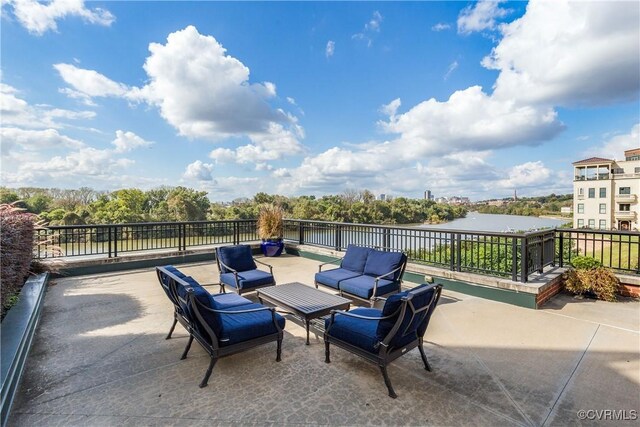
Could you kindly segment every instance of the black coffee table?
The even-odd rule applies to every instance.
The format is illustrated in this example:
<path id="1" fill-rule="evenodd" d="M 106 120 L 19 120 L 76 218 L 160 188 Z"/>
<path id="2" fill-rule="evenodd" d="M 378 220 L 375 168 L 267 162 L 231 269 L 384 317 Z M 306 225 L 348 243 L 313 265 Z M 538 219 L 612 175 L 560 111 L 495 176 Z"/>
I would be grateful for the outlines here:
<path id="1" fill-rule="evenodd" d="M 335 295 L 327 293 L 301 283 L 295 282 L 286 284 L 257 289 L 257 297 L 262 302 L 263 300 L 269 303 L 282 308 L 304 319 L 306 328 L 307 337 L 306 344 L 309 345 L 309 326 L 311 320 L 327 315 L 334 309 L 341 309 L 348 310 L 351 304 L 351 300 Z"/>

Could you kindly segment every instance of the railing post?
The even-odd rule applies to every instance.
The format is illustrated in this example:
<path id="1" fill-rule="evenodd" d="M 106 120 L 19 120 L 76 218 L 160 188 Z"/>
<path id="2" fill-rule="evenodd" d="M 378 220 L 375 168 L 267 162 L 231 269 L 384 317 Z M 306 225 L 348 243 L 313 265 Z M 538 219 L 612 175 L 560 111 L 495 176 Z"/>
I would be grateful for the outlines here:
<path id="1" fill-rule="evenodd" d="M 107 227 L 108 233 L 107 231 L 108 243 L 108 258 L 112 258 L 112 228 L 110 225 L 109 227 Z"/>
<path id="2" fill-rule="evenodd" d="M 459 232 L 456 236 L 456 241 L 457 239 L 456 246 L 456 271 L 462 271 L 461 264 L 462 266 L 461 259 L 462 248 L 461 241 L 461 235 Z"/>
<path id="3" fill-rule="evenodd" d="M 115 226 L 113 230 L 114 231 L 113 236 L 113 256 L 116 257 L 118 256 L 118 226 Z"/>
<path id="4" fill-rule="evenodd" d="M 512 281 L 518 281 L 518 264 L 517 260 L 518 256 L 517 249 L 518 251 L 517 243 L 517 239 L 514 237 L 512 237 Z"/>
<path id="5" fill-rule="evenodd" d="M 305 238 L 304 233 L 304 227 L 305 223 L 301 221 L 299 221 L 299 244 L 303 246 Z"/>
<path id="6" fill-rule="evenodd" d="M 538 238 L 540 239 L 539 244 L 540 249 L 539 252 L 539 264 L 538 273 L 543 273 L 544 265 L 544 260 L 545 260 L 544 256 L 545 246 L 544 235 L 542 235 Z"/>
<path id="7" fill-rule="evenodd" d="M 384 229 L 383 230 L 383 249 L 388 250 L 390 249 L 390 239 L 391 241 L 390 234 L 390 229 L 386 228 Z"/>
<path id="8" fill-rule="evenodd" d="M 238 245 L 239 243 L 239 235 L 238 222 L 239 221 L 235 220 L 233 222 L 233 243 L 234 245 Z"/>
<path id="9" fill-rule="evenodd" d="M 525 284 L 528 280 L 528 240 L 526 235 L 521 238 L 521 282 Z"/>
<path id="10" fill-rule="evenodd" d="M 455 258 L 456 258 L 456 254 L 455 247 L 456 249 L 455 239 L 455 235 L 454 233 L 450 233 L 450 239 L 449 237 L 450 245 L 450 269 L 451 271 L 455 271 L 455 267 L 456 263 Z"/>
<path id="11" fill-rule="evenodd" d="M 340 225 L 336 225 L 335 230 L 335 250 L 337 251 L 341 251 L 342 247 L 342 226 Z"/>

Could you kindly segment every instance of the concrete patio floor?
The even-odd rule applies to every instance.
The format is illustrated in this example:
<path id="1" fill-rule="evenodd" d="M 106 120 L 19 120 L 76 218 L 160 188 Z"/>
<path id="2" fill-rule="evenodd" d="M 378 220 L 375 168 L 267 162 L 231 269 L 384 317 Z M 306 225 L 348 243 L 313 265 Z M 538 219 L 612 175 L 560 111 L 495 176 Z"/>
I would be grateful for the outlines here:
<path id="1" fill-rule="evenodd" d="M 338 348 L 332 348 L 332 364 L 325 364 L 322 336 L 313 334 L 311 346 L 305 346 L 305 329 L 288 316 L 281 363 L 275 362 L 275 342 L 218 361 L 207 388 L 197 388 L 208 364 L 208 356 L 196 342 L 186 360 L 179 360 L 188 336 L 179 324 L 171 340 L 164 339 L 172 320 L 172 306 L 159 286 L 153 269 L 57 279 L 47 291 L 42 317 L 9 424 L 18 426 L 189 425 L 513 425 L 529 426 L 593 424 L 638 425 L 638 421 L 580 420 L 578 410 L 618 410 L 629 419 L 640 412 L 640 302 L 632 301 L 610 303 L 559 296 L 538 311 L 445 291 L 425 336 L 425 348 L 434 372 L 424 371 L 417 349 L 395 361 L 388 370 L 399 399 L 389 399 L 379 368 Z M 296 281 L 311 284 L 318 262 L 303 258 L 287 256 L 271 259 L 278 284 Z M 214 282 L 218 272 L 213 262 L 178 266 L 202 283 Z"/>

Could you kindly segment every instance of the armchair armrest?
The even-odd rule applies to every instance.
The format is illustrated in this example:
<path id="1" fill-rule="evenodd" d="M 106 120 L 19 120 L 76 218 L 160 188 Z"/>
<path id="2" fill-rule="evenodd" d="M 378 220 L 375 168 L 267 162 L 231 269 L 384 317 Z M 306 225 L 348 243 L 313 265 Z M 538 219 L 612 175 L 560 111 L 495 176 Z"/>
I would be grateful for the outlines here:
<path id="1" fill-rule="evenodd" d="M 234 269 L 225 264 L 222 260 L 218 260 L 221 266 L 237 275 L 238 271 Z"/>
<path id="2" fill-rule="evenodd" d="M 320 264 L 319 263 L 319 268 L 318 272 L 321 272 L 322 270 L 322 266 L 329 264 L 332 264 L 336 261 L 342 260 L 342 258 L 340 257 L 332 259 L 331 260 Z"/>
<path id="3" fill-rule="evenodd" d="M 402 269 L 403 267 L 402 265 L 389 272 L 379 276 L 375 277 L 374 282 L 373 292 L 372 293 L 373 297 L 375 297 L 379 280 L 384 278 Z M 376 300 L 371 300 L 374 301 Z"/>
<path id="4" fill-rule="evenodd" d="M 268 267 L 270 271 L 270 274 L 273 275 L 273 269 L 272 265 L 262 262 L 255 258 L 253 258 L 255 262 L 261 265 Z"/>

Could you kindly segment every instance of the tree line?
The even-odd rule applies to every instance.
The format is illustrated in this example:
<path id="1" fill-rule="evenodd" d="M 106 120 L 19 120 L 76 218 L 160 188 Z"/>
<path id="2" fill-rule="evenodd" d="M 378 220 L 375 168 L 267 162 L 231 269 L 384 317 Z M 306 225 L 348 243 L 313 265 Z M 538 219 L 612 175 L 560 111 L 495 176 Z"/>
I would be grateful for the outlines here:
<path id="1" fill-rule="evenodd" d="M 571 207 L 573 204 L 573 194 L 559 195 L 551 194 L 547 196 L 520 198 L 516 201 L 508 200 L 504 200 L 505 204 L 498 206 L 478 203 L 473 208 L 481 213 L 533 216 L 554 215 L 560 214 L 562 207 Z"/>
<path id="2" fill-rule="evenodd" d="M 261 206 L 267 202 L 282 206 L 288 218 L 357 223 L 383 224 L 440 223 L 466 216 L 465 207 L 441 204 L 428 200 L 399 197 L 388 200 L 377 200 L 372 192 L 367 190 L 347 190 L 338 195 L 289 197 L 259 193 L 252 198 L 239 198 L 230 203 L 211 203 L 206 192 L 180 186 L 175 187 L 161 187 L 145 191 L 136 188 L 122 189 L 110 192 L 96 191 L 87 187 L 76 189 L 36 188 L 32 187 L 12 188 L 0 187 L 0 203 L 13 203 L 37 215 L 50 225 L 110 224 L 148 222 L 249 219 L 257 218 Z"/>

